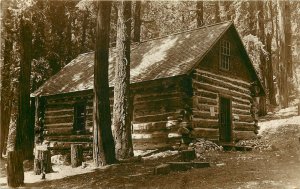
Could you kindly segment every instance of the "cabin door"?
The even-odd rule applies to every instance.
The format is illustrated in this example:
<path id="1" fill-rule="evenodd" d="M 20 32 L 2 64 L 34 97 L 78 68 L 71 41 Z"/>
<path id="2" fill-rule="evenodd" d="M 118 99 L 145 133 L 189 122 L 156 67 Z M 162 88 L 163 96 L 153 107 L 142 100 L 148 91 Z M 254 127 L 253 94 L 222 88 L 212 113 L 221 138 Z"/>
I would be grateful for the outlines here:
<path id="1" fill-rule="evenodd" d="M 230 99 L 221 97 L 219 102 L 220 102 L 219 127 L 219 140 L 222 142 L 231 142 L 231 134 L 232 136 L 231 127 L 231 101 Z"/>

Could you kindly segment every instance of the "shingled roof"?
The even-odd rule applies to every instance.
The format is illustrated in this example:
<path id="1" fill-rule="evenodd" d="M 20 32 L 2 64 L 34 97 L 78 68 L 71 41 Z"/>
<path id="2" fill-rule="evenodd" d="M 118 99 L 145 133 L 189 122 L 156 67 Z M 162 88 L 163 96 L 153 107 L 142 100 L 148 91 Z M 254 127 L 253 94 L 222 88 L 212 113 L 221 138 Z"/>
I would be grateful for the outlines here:
<path id="1" fill-rule="evenodd" d="M 231 22 L 225 22 L 179 33 L 164 37 L 142 42 L 132 46 L 131 57 L 130 82 L 133 83 L 141 82 L 163 78 L 167 78 L 186 74 L 194 68 L 199 61 L 212 47 L 219 39 L 222 35 L 232 24 Z M 93 78 L 94 52 L 91 52 L 80 55 L 68 64 L 55 75 L 47 81 L 37 90 L 31 95 L 35 96 L 45 96 L 93 89 Z M 110 50 L 109 69 L 109 84 L 111 88 L 114 83 L 114 71 L 113 67 L 115 60 L 114 48 Z"/>

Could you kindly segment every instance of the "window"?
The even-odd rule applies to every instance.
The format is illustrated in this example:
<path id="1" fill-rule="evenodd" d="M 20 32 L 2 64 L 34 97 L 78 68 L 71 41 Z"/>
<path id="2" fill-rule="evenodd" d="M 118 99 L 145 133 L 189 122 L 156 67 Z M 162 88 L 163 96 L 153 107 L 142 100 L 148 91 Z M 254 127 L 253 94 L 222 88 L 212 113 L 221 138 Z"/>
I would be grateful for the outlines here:
<path id="1" fill-rule="evenodd" d="M 220 46 L 220 68 L 225 70 L 229 70 L 230 64 L 230 42 L 225 40 L 222 40 Z"/>
<path id="2" fill-rule="evenodd" d="M 74 108 L 74 119 L 73 130 L 76 134 L 83 133 L 85 132 L 85 128 L 86 112 L 86 104 L 83 102 L 79 102 L 81 103 L 75 103 Z"/>

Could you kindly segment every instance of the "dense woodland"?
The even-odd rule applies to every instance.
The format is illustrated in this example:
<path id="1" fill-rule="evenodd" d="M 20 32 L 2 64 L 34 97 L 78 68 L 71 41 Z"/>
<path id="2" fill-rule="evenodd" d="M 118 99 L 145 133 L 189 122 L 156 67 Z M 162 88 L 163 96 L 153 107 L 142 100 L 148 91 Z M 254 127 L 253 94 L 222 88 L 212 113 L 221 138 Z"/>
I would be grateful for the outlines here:
<path id="1" fill-rule="evenodd" d="M 121 110 L 127 111 L 129 104 L 123 96 L 129 95 L 129 71 L 130 62 L 123 59 L 130 60 L 130 44 L 155 38 L 216 23 L 232 20 L 237 28 L 266 90 L 266 96 L 259 101 L 259 114 L 264 115 L 276 106 L 287 107 L 297 95 L 295 88 L 298 82 L 294 73 L 295 67 L 300 65 L 300 1 L 176 1 L 172 2 L 160 1 L 144 1 L 110 2 L 109 8 L 94 1 L 82 0 L 62 1 L 40 0 L 7 0 L 1 2 L 1 141 L 0 153 L 16 150 L 23 149 L 22 144 L 33 148 L 34 112 L 35 101 L 29 99 L 29 94 L 34 91 L 50 77 L 56 73 L 79 54 L 94 51 L 97 45 L 102 44 L 99 48 L 112 47 L 119 49 L 116 69 L 123 77 L 115 78 L 120 85 L 115 95 L 114 114 L 114 123 L 105 122 L 110 126 L 112 124 L 119 128 L 128 125 L 130 115 L 122 115 Z M 130 133 L 122 131 L 115 135 L 115 141 L 125 137 L 127 142 L 120 141 L 115 147 L 120 153 L 116 154 L 117 158 L 127 158 L 133 155 Z M 29 151 L 25 158 L 30 158 L 33 150 Z M 101 94 L 101 84 L 96 90 Z M 103 42 L 103 35 L 107 34 L 107 38 Z M 16 134 L 16 124 L 20 129 Z M 101 71 L 100 67 L 96 68 L 95 63 L 95 70 Z M 108 163 L 101 159 L 102 164 Z M 98 134 L 94 132 L 94 139 Z"/>

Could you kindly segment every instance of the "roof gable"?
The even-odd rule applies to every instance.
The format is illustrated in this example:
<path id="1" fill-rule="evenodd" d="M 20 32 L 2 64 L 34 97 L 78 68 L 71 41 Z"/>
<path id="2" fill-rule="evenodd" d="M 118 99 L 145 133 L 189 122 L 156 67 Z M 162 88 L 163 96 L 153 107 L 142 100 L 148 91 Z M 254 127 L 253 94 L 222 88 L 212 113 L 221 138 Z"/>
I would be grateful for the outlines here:
<path id="1" fill-rule="evenodd" d="M 194 68 L 218 40 L 227 29 L 233 24 L 230 22 L 225 22 L 196 29 L 171 35 L 166 37 L 159 38 L 133 45 L 131 52 L 131 57 L 130 82 L 135 83 L 187 74 Z M 93 78 L 94 52 L 79 55 L 61 70 L 47 81 L 37 90 L 31 95 L 35 96 L 45 96 L 93 89 Z M 115 56 L 114 49 L 110 49 L 109 70 L 109 84 L 112 88 L 114 81 L 114 68 Z"/>

